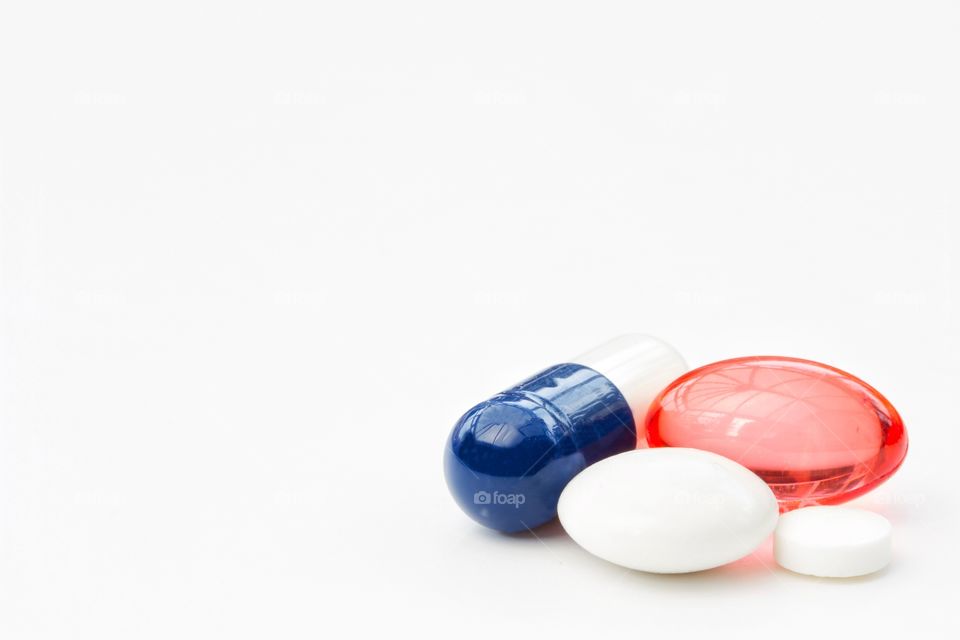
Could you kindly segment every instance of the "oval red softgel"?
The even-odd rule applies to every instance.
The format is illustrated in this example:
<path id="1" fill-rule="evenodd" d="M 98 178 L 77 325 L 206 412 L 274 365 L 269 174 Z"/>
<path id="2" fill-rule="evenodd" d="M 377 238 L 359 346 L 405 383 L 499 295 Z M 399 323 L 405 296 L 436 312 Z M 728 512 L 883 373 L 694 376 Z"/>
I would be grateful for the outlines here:
<path id="1" fill-rule="evenodd" d="M 649 447 L 677 446 L 702 449 L 721 454 L 751 469 L 770 485 L 784 511 L 807 505 L 843 503 L 870 490 L 888 478 L 901 465 L 907 450 L 907 435 L 898 412 L 877 390 L 853 375 L 822 363 L 787 357 L 759 356 L 726 360 L 695 369 L 675 380 L 654 400 L 646 417 L 646 440 Z"/>

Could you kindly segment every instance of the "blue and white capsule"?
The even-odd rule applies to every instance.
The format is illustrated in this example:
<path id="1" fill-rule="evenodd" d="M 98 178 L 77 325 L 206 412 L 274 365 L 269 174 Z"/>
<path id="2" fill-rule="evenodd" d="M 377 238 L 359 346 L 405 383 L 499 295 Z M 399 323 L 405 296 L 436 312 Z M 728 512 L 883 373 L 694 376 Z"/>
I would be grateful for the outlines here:
<path id="1" fill-rule="evenodd" d="M 683 359 L 672 347 L 653 337 L 633 334 L 616 338 L 565 363 L 552 366 L 467 411 L 456 424 L 446 445 L 444 465 L 447 483 L 456 502 L 466 514 L 483 525 L 506 533 L 536 528 L 556 517 L 559 495 L 570 480 L 591 463 L 634 448 L 649 405 L 659 391 L 688 369 Z"/>

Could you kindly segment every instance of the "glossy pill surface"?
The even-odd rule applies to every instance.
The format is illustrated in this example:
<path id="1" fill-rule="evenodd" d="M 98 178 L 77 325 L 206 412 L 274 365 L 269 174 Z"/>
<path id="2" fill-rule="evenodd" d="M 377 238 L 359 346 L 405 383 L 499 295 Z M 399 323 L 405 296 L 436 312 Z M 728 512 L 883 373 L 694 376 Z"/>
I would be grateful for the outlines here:
<path id="1" fill-rule="evenodd" d="M 687 368 L 684 362 L 672 347 L 650 336 L 628 335 L 610 341 L 567 362 L 546 369 L 468 410 L 453 427 L 444 451 L 444 468 L 448 488 L 460 508 L 473 520 L 498 531 L 513 532 L 531 529 L 554 519 L 560 493 L 572 477 L 591 464 L 606 457 L 634 448 L 645 410 L 660 389 Z"/>
<path id="2" fill-rule="evenodd" d="M 632 569 L 658 573 L 680 573 L 704 570 L 735 561 L 756 549 L 775 528 L 779 513 L 776 500 L 768 486 L 749 470 L 719 455 L 695 449 L 663 448 L 630 451 L 603 460 L 589 467 L 573 479 L 562 492 L 558 510 L 561 523 L 573 540 L 590 553 L 610 562 Z"/>
<path id="3" fill-rule="evenodd" d="M 785 357 L 761 356 L 720 361 L 688 372 L 669 385 L 653 402 L 646 417 L 646 443 L 651 447 L 692 447 L 719 453 L 749 468 L 769 484 L 784 511 L 809 505 L 841 503 L 867 492 L 888 478 L 901 465 L 907 450 L 907 435 L 898 412 L 877 390 L 851 374 L 817 362 Z"/>

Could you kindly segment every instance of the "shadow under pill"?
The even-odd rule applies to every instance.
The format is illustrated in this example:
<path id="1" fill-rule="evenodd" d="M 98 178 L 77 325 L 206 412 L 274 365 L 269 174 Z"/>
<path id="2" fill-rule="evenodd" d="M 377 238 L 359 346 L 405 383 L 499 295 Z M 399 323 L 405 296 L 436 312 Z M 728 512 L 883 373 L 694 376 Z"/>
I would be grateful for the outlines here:
<path id="1" fill-rule="evenodd" d="M 501 532 L 489 529 L 486 530 L 491 537 L 509 540 L 543 540 L 561 538 L 569 538 L 560 523 L 559 519 L 556 518 L 535 528 L 523 530 L 515 532 Z"/>

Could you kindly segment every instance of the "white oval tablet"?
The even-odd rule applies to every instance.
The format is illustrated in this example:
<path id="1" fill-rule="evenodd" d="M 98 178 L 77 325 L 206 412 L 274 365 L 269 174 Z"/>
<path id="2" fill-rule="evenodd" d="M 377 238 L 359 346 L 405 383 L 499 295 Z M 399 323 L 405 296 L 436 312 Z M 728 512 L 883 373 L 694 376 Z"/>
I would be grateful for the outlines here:
<path id="1" fill-rule="evenodd" d="M 774 556 L 779 565 L 794 572 L 821 577 L 851 577 L 864 575 L 880 570 L 890 562 L 892 525 L 886 518 L 873 512 L 849 507 L 829 506 L 815 506 L 800 509 L 785 514 L 781 517 L 774 536 Z"/>
<path id="2" fill-rule="evenodd" d="M 666 447 L 625 452 L 597 462 L 576 476 L 562 492 L 558 507 L 559 518 L 566 532 L 587 551 L 610 562 L 633 569 L 659 573 L 681 573 L 708 569 L 739 559 L 756 549 L 776 527 L 779 510 L 774 494 L 760 478 L 744 467 L 720 455 L 696 449 Z"/>

